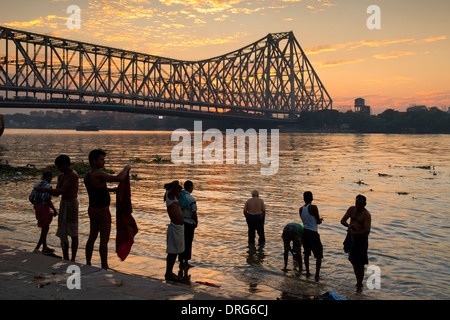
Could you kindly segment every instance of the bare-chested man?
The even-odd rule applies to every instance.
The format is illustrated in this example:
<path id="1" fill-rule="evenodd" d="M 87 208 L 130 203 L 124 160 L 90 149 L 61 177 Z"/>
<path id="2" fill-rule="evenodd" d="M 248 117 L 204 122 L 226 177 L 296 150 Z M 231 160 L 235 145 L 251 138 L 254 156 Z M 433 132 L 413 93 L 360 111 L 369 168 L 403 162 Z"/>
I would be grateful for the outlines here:
<path id="1" fill-rule="evenodd" d="M 263 200 L 259 197 L 259 193 L 256 189 L 251 192 L 252 197 L 246 201 L 243 211 L 248 227 L 248 244 L 255 244 L 255 230 L 258 234 L 258 243 L 261 244 L 265 243 L 265 232 L 264 227 L 266 211 L 266 207 Z"/>
<path id="2" fill-rule="evenodd" d="M 121 182 L 127 175 L 131 168 L 128 164 L 118 175 L 110 175 L 100 170 L 105 167 L 105 160 L 106 152 L 100 149 L 95 149 L 90 152 L 89 157 L 89 162 L 92 168 L 86 174 L 84 181 L 89 197 L 89 204 L 88 213 L 90 221 L 90 232 L 88 240 L 86 244 L 86 259 L 87 265 L 91 265 L 91 261 L 95 242 L 100 233 L 100 241 L 99 250 L 102 268 L 106 270 L 109 269 L 108 262 L 108 244 L 110 237 L 111 228 L 110 197 L 109 192 L 114 192 L 117 188 L 107 188 L 107 182 Z"/>
<path id="3" fill-rule="evenodd" d="M 171 222 L 168 226 L 167 233 L 167 248 L 166 252 L 167 254 L 165 279 L 169 281 L 180 281 L 179 277 L 173 273 L 173 267 L 176 261 L 177 256 L 185 251 L 184 232 L 184 219 L 178 200 L 181 196 L 182 188 L 178 181 L 174 181 L 165 185 L 166 192 L 164 198 L 166 205 L 168 214 Z"/>
<path id="4" fill-rule="evenodd" d="M 60 155 L 55 160 L 55 164 L 62 173 L 59 175 L 57 185 L 55 189 L 48 189 L 40 187 L 35 189 L 40 192 L 45 192 L 57 196 L 62 195 L 58 220 L 58 227 L 56 235 L 60 238 L 63 255 L 64 260 L 69 260 L 69 243 L 68 236 L 70 236 L 72 241 L 71 247 L 72 251 L 71 261 L 75 261 L 78 248 L 78 214 L 79 204 L 77 199 L 79 183 L 79 177 L 76 171 L 73 170 L 70 165 L 70 158 L 66 155 Z"/>
<path id="5" fill-rule="evenodd" d="M 351 237 L 351 243 L 348 260 L 352 263 L 357 282 L 356 286 L 359 293 L 362 289 L 363 285 L 364 271 L 365 273 L 364 267 L 368 262 L 368 257 L 367 253 L 368 249 L 368 237 L 371 227 L 371 214 L 365 209 L 366 203 L 366 197 L 362 195 L 358 195 L 355 202 L 355 206 L 351 206 L 347 211 L 341 220 L 341 224 L 349 228 L 347 232 Z M 350 217 L 350 224 L 346 223 Z"/>

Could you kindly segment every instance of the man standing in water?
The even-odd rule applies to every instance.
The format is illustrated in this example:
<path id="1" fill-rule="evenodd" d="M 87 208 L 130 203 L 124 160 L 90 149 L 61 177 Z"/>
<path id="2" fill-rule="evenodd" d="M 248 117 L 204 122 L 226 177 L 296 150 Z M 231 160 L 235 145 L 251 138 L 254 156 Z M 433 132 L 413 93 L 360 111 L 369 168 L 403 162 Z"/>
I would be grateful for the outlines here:
<path id="1" fill-rule="evenodd" d="M 89 161 L 91 168 L 87 173 L 84 179 L 84 183 L 88 192 L 89 202 L 88 214 L 90 219 L 90 232 L 86 247 L 86 261 L 87 265 L 91 265 L 91 261 L 94 245 L 99 233 L 100 233 L 100 244 L 99 249 L 101 260 L 101 267 L 106 270 L 109 268 L 108 263 L 108 245 L 111 229 L 111 214 L 109 209 L 110 203 L 110 191 L 115 191 L 115 189 L 108 189 L 106 182 L 120 182 L 125 178 L 131 167 L 128 164 L 118 175 L 114 176 L 101 171 L 105 164 L 105 158 L 106 154 L 103 150 L 97 149 L 91 151 L 89 155 Z"/>
<path id="2" fill-rule="evenodd" d="M 365 271 L 364 267 L 368 262 L 368 237 L 371 227 L 371 214 L 365 209 L 366 203 L 366 197 L 362 195 L 356 196 L 355 206 L 350 206 L 341 220 L 341 224 L 348 228 L 347 232 L 351 237 L 351 242 L 348 259 L 352 264 L 357 281 L 356 287 L 357 292 L 361 292 L 363 285 L 363 280 Z M 350 217 L 350 224 L 346 223 Z"/>
<path id="3" fill-rule="evenodd" d="M 39 192 L 45 192 L 57 196 L 62 195 L 58 219 L 58 227 L 56 235 L 60 238 L 63 255 L 64 260 L 69 260 L 69 243 L 68 236 L 70 236 L 72 241 L 71 249 L 72 251 L 71 261 L 75 261 L 78 248 L 78 217 L 79 203 L 77 197 L 78 193 L 79 179 L 77 172 L 72 169 L 70 159 L 67 155 L 60 155 L 55 160 L 55 164 L 59 170 L 63 173 L 59 175 L 56 188 L 52 189 L 40 187 L 34 188 Z"/>
<path id="4" fill-rule="evenodd" d="M 305 262 L 306 276 L 310 277 L 309 266 L 309 258 L 312 251 L 316 260 L 316 267 L 315 280 L 318 281 L 323 255 L 323 248 L 318 231 L 318 224 L 322 224 L 323 218 L 320 218 L 319 213 L 317 206 L 310 204 L 313 200 L 313 196 L 310 191 L 306 191 L 303 196 L 305 204 L 304 206 L 300 207 L 299 212 L 301 219 L 302 219 L 304 231 L 303 232 L 302 238 L 304 249 L 304 258 Z"/>
<path id="5" fill-rule="evenodd" d="M 179 255 L 180 266 L 180 270 L 179 274 L 184 277 L 188 277 L 188 270 L 193 266 L 189 264 L 189 261 L 192 257 L 192 245 L 194 237 L 195 230 L 198 225 L 197 206 L 195 198 L 191 194 L 194 189 L 194 185 L 192 181 L 189 180 L 184 183 L 184 189 L 186 189 L 182 191 L 181 199 L 180 197 L 179 202 L 183 214 L 184 220 L 184 231 L 185 247 L 185 251 Z"/>
<path id="6" fill-rule="evenodd" d="M 257 190 L 253 190 L 251 194 L 252 198 L 247 201 L 244 207 L 243 212 L 246 218 L 248 226 L 248 244 L 255 244 L 255 230 L 258 234 L 258 243 L 261 244 L 265 243 L 265 233 L 264 228 L 266 209 L 264 202 L 259 196 L 259 192 Z"/>

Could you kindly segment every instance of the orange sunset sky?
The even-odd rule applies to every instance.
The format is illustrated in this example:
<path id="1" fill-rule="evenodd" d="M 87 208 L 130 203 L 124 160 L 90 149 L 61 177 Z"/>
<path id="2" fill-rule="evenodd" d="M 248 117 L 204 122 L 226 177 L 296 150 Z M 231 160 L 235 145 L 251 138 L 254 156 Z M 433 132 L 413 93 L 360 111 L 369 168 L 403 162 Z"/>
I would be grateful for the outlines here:
<path id="1" fill-rule="evenodd" d="M 450 0 L 302 0 L 132 0 L 0 0 L 0 25 L 27 31 L 41 33 L 177 59 L 198 60 L 214 57 L 237 49 L 256 41 L 270 33 L 293 31 L 296 37 L 334 101 L 334 109 L 345 110 L 352 106 L 356 97 L 363 97 L 376 115 L 389 107 L 402 111 L 412 104 L 424 104 L 429 107 L 436 106 L 446 111 L 450 104 Z M 67 20 L 71 14 L 66 11 L 70 5 L 77 5 L 81 10 L 81 29 L 70 30 L 67 26 Z M 381 29 L 369 29 L 366 22 L 371 16 L 366 9 L 371 5 L 377 5 L 381 10 Z"/>

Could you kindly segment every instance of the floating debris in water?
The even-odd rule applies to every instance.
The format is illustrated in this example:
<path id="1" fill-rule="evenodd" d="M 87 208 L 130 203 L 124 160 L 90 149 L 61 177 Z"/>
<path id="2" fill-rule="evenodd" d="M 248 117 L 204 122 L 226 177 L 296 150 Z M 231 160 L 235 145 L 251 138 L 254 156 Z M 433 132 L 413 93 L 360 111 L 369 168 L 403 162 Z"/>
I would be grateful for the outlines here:
<path id="1" fill-rule="evenodd" d="M 16 230 L 5 226 L 1 226 L 0 224 L 0 230 L 14 231 Z"/>
<path id="2" fill-rule="evenodd" d="M 146 164 L 150 163 L 149 161 L 142 159 L 138 157 L 132 159 L 130 159 L 130 162 L 133 163 L 141 163 Z"/>
<path id="3" fill-rule="evenodd" d="M 392 177 L 392 175 L 382 173 L 378 173 L 378 176 L 381 177 Z"/>
<path id="4" fill-rule="evenodd" d="M 155 155 L 155 157 L 152 161 L 152 163 L 159 163 L 157 164 L 165 163 L 169 163 L 173 162 L 169 159 L 164 158 L 158 155 Z"/>
<path id="5" fill-rule="evenodd" d="M 413 168 L 423 169 L 427 170 L 431 170 L 432 168 L 432 166 L 430 165 L 426 166 L 413 166 Z M 434 165 L 433 168 L 434 170 Z"/>

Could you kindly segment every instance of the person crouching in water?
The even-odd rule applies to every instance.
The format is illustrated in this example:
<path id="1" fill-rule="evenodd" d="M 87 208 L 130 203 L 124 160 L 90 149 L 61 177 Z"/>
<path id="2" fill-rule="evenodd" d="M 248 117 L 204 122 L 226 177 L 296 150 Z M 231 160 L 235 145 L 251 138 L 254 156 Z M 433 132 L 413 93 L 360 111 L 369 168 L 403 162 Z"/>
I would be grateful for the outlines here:
<path id="1" fill-rule="evenodd" d="M 184 219 L 178 200 L 181 196 L 182 188 L 178 181 L 174 181 L 164 185 L 166 192 L 164 196 L 164 200 L 166 204 L 168 214 L 171 222 L 168 226 L 167 233 L 167 252 L 165 280 L 168 281 L 180 281 L 180 279 L 177 275 L 173 273 L 173 268 L 177 258 L 178 254 L 185 252 L 184 229 Z"/>

